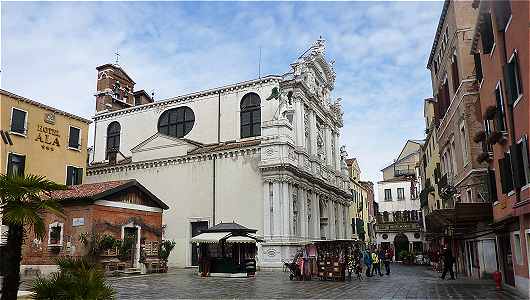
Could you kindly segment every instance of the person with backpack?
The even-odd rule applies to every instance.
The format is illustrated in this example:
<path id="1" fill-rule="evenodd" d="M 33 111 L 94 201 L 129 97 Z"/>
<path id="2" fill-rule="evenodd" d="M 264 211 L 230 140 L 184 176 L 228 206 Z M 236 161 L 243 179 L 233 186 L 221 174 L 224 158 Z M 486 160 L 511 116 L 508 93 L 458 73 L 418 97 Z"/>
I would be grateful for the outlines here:
<path id="1" fill-rule="evenodd" d="M 385 251 L 383 249 L 379 248 L 378 251 L 378 257 L 380 264 L 380 270 L 382 270 L 384 265 L 385 257 Z"/>
<path id="2" fill-rule="evenodd" d="M 371 255 L 369 250 L 365 250 L 363 253 L 363 257 L 364 263 L 366 266 L 366 276 L 368 277 L 372 277 L 371 273 L 372 265 L 372 260 Z"/>

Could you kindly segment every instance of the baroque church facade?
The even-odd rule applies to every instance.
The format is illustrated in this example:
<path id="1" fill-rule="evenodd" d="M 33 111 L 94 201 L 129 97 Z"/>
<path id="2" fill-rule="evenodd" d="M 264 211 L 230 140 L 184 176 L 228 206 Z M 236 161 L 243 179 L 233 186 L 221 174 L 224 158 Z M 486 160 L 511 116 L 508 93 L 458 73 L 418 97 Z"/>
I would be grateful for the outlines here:
<path id="1" fill-rule="evenodd" d="M 189 240 L 203 229 L 222 222 L 236 222 L 244 226 L 256 229 L 265 242 L 258 245 L 257 263 L 263 267 L 280 267 L 283 260 L 290 260 L 298 248 L 307 241 L 325 239 L 348 239 L 352 236 L 349 209 L 351 195 L 346 163 L 346 151 L 339 144 L 340 130 L 343 126 L 341 99 L 332 100 L 331 95 L 335 81 L 334 66 L 325 59 L 325 45 L 323 40 L 318 40 L 291 65 L 288 74 L 273 75 L 158 101 L 154 101 L 144 90 L 134 91 L 134 82 L 119 65 L 108 64 L 98 67 L 94 140 L 86 181 L 93 182 L 127 179 L 136 179 L 169 206 L 162 217 L 165 227 L 164 238 L 177 242 L 169 261 L 170 265 L 183 267 L 197 264 L 196 248 Z"/>

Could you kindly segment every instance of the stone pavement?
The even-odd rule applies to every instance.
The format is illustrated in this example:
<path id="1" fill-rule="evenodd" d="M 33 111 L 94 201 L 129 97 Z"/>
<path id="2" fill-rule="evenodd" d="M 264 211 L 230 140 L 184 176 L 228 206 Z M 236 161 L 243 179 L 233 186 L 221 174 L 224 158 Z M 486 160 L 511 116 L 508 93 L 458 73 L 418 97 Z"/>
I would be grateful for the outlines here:
<path id="1" fill-rule="evenodd" d="M 160 274 L 123 278 L 110 278 L 111 284 L 117 291 L 118 299 L 163 299 L 186 298 L 322 298 L 388 299 L 395 298 L 430 299 L 515 299 L 523 297 L 510 291 L 495 292 L 493 280 L 478 280 L 462 279 L 442 281 L 439 277 L 439 273 L 435 273 L 422 266 L 405 266 L 393 263 L 392 275 L 388 276 L 368 278 L 362 281 L 355 280 L 343 282 L 332 282 L 315 279 L 311 281 L 290 281 L 288 274 L 280 271 L 258 272 L 256 278 L 245 279 L 223 278 L 201 278 L 196 275 L 195 270 L 185 269 L 175 269 L 166 274 Z"/>

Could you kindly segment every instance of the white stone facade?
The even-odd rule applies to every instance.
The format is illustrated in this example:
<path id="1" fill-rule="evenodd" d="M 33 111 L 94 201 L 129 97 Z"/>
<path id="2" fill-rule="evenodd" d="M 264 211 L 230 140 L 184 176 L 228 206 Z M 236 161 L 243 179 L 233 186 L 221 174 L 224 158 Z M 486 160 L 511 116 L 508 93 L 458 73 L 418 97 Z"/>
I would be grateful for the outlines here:
<path id="1" fill-rule="evenodd" d="M 335 239 L 351 237 L 349 207 L 351 199 L 343 155 L 340 150 L 339 140 L 342 123 L 340 100 L 331 101 L 330 94 L 334 86 L 335 74 L 331 65 L 324 58 L 324 44 L 318 40 L 307 53 L 291 65 L 292 71 L 282 76 L 271 76 L 115 111 L 98 113 L 94 117 L 95 130 L 93 155 L 86 182 L 134 178 L 165 202 L 171 208 L 164 212 L 163 221 L 166 226 L 164 238 L 177 241 L 177 245 L 170 258 L 170 265 L 183 267 L 192 265 L 192 248 L 190 242 L 194 222 L 206 221 L 210 227 L 220 222 L 236 222 L 250 228 L 258 229 L 258 234 L 264 237 L 265 242 L 259 245 L 258 264 L 263 267 L 280 267 L 283 260 L 289 260 L 303 242 L 322 238 Z M 190 132 L 181 139 L 158 133 L 158 119 L 165 110 L 185 106 L 193 110 L 195 121 Z M 255 93 L 260 97 L 261 135 L 241 139 L 240 104 L 247 93 Z M 112 165 L 106 159 L 107 127 L 112 122 L 119 122 L 121 127 L 118 162 Z"/>

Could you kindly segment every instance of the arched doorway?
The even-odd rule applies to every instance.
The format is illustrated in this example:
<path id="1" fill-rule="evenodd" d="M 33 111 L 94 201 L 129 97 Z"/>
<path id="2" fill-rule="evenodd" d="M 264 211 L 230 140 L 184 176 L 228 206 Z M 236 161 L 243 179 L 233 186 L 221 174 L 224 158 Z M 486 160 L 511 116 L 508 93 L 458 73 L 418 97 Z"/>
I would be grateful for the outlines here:
<path id="1" fill-rule="evenodd" d="M 394 239 L 395 259 L 398 260 L 403 260 L 400 256 L 400 252 L 404 250 L 409 252 L 409 241 L 406 235 L 402 233 L 396 235 Z"/>

